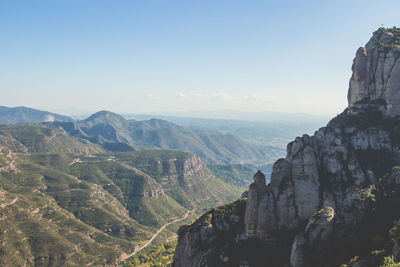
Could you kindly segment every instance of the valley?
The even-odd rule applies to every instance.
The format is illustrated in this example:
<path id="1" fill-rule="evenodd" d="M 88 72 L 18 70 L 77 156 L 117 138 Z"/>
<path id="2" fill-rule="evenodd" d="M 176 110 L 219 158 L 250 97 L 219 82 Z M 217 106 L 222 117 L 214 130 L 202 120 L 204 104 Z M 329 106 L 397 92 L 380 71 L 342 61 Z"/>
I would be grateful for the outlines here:
<path id="1" fill-rule="evenodd" d="M 174 238 L 180 224 L 190 222 L 211 208 L 237 199 L 251 182 L 249 178 L 259 167 L 269 174 L 272 170 L 271 159 L 281 154 L 282 148 L 267 146 L 256 146 L 257 141 L 245 141 L 229 132 L 221 133 L 221 128 L 196 128 L 178 125 L 164 120 L 154 119 L 139 121 L 126 119 L 119 115 L 106 111 L 96 113 L 83 120 L 74 122 L 65 116 L 21 107 L 17 109 L 7 109 L 7 115 L 17 112 L 2 123 L 14 122 L 0 125 L 0 144 L 3 154 L 0 169 L 0 187 L 5 201 L 1 207 L 5 220 L 12 224 L 3 224 L 5 250 L 0 255 L 0 262 L 7 265 L 11 262 L 38 266 L 49 265 L 113 264 L 125 261 L 143 250 L 147 251 Z M 83 237 L 87 240 L 78 247 L 74 245 L 75 240 Z M 49 114 L 63 120 L 45 121 Z M 24 243 L 18 243 L 16 233 L 23 237 Z M 98 257 L 103 251 L 100 247 L 108 251 L 106 257 Z M 33 232 L 33 225 L 41 231 Z M 10 256 L 17 252 L 19 257 Z"/>
<path id="2" fill-rule="evenodd" d="M 122 260 L 119 256 L 131 253 L 137 247 L 145 247 L 151 243 L 162 230 L 172 233 L 165 228 L 188 217 L 190 211 L 195 209 L 198 213 L 205 209 L 233 200 L 239 196 L 242 190 L 236 186 L 228 184 L 217 178 L 209 171 L 198 157 L 187 152 L 157 149 L 126 152 L 108 152 L 99 146 L 83 139 L 78 139 L 40 125 L 30 124 L 12 126 L 0 126 L 1 163 L 0 186 L 3 198 L 2 217 L 8 224 L 2 224 L 4 250 L 0 256 L 2 264 L 22 262 L 38 266 L 50 264 L 64 265 L 77 264 L 111 264 Z M 75 247 L 74 241 L 84 236 L 88 243 L 80 242 L 80 247 Z M 108 257 L 98 257 L 104 250 L 96 248 L 105 247 Z M 12 256 L 16 251 L 19 251 L 17 259 Z M 17 241 L 21 236 L 25 242 Z M 29 248 L 34 245 L 34 250 Z"/>
<path id="3" fill-rule="evenodd" d="M 285 136 L 273 127 L 263 135 L 240 135 L 246 139 L 235 136 L 248 126 L 244 121 L 211 124 L 210 128 L 200 124 L 186 126 L 159 119 L 151 119 L 140 121 L 128 120 L 117 114 L 106 111 L 98 112 L 83 120 L 75 121 L 65 116 L 22 107 L 11 109 L 3 107 L 4 117 L 0 117 L 0 141 L 1 151 L 0 186 L 4 202 L 0 207 L 6 224 L 2 224 L 4 250 L 0 255 L 0 263 L 7 265 L 14 263 L 39 266 L 50 265 L 64 266 L 75 265 L 111 265 L 119 263 L 129 266 L 137 254 L 141 257 L 161 244 L 168 245 L 175 237 L 180 224 L 189 223 L 214 206 L 219 206 L 237 199 L 251 182 L 250 177 L 260 168 L 268 175 L 272 170 L 271 160 L 284 153 L 280 141 L 272 146 L 261 140 L 275 140 L 273 134 Z M 260 124 L 258 132 L 262 132 L 268 126 Z M 74 243 L 81 238 L 85 238 L 78 247 Z M 50 115 L 58 119 L 48 121 Z M 252 124 L 255 130 L 258 124 Z"/>

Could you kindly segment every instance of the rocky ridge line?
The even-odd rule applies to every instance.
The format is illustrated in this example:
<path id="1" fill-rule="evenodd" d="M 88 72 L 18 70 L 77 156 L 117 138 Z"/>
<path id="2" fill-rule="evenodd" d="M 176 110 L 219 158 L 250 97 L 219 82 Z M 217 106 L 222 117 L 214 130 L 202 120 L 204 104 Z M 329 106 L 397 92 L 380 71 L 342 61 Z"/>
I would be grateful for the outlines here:
<path id="1" fill-rule="evenodd" d="M 222 216 L 212 212 L 208 213 L 210 224 L 205 224 L 201 218 L 191 226 L 183 227 L 179 233 L 179 240 L 174 260 L 174 266 L 292 266 L 296 267 L 315 266 L 337 266 L 345 262 L 350 256 L 365 252 L 375 236 L 379 236 L 381 229 L 388 229 L 390 223 L 398 216 L 399 195 L 387 193 L 399 187 L 400 183 L 399 179 L 385 179 L 387 173 L 391 172 L 392 168 L 400 163 L 400 121 L 397 116 L 400 115 L 400 67 L 397 61 L 399 53 L 400 29 L 395 28 L 377 30 L 365 47 L 358 50 L 353 65 L 353 69 L 348 96 L 349 107 L 312 136 L 305 135 L 297 138 L 287 146 L 287 157 L 275 161 L 270 184 L 266 185 L 264 175 L 260 172 L 255 174 L 254 181 L 249 188 L 245 210 L 236 214 L 243 220 L 243 224 L 236 225 L 228 220 L 225 228 L 217 225 Z M 352 266 L 375 266 L 356 263 Z"/>
<path id="2" fill-rule="evenodd" d="M 359 101 L 365 99 L 374 100 L 379 99 L 383 99 L 390 105 L 392 114 L 396 115 L 400 115 L 400 75 L 400 63 L 399 59 L 400 55 L 400 29 L 395 27 L 390 29 L 381 28 L 372 34 L 374 35 L 365 46 L 358 49 L 352 67 L 353 73 L 349 83 L 348 100 L 349 106 L 352 106 Z"/>

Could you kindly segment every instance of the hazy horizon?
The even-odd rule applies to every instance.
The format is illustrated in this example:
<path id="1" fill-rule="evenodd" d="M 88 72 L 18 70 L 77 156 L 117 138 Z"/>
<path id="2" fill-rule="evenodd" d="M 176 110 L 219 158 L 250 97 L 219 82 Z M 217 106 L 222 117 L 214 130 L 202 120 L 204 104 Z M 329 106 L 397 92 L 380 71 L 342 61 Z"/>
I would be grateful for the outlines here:
<path id="1" fill-rule="evenodd" d="M 172 118 L 187 118 L 202 119 L 227 120 L 248 121 L 271 122 L 305 122 L 309 121 L 316 122 L 320 122 L 324 123 L 329 121 L 332 118 L 329 116 L 312 114 L 300 112 L 280 112 L 268 110 L 262 111 L 251 111 L 229 110 L 219 110 L 215 111 L 205 110 L 191 110 L 179 112 L 145 112 L 141 113 L 125 112 L 117 112 L 113 110 L 95 110 L 61 109 L 54 109 L 36 108 L 25 106 L 0 106 L 0 107 L 11 108 L 32 108 L 36 110 L 53 113 L 69 117 L 75 120 L 81 120 L 89 117 L 96 113 L 103 111 L 111 112 L 122 116 L 127 119 L 146 120 L 152 118 L 156 118 L 168 120 Z"/>
<path id="2" fill-rule="evenodd" d="M 341 112 L 347 105 L 346 98 L 352 63 L 357 48 L 365 44 L 375 30 L 382 26 L 393 27 L 398 21 L 399 1 L 373 2 L 366 5 L 361 1 L 293 1 L 206 1 L 196 2 L 174 1 L 121 1 L 117 2 L 99 1 L 1 1 L 0 6 L 0 31 L 2 38 L 0 45 L 0 90 L 2 97 L 1 106 L 24 106 L 60 113 L 64 110 L 90 112 L 108 110 L 118 113 L 135 113 L 140 114 L 178 112 L 235 110 L 246 112 L 270 111 L 332 116 Z M 384 7 L 386 12 L 376 12 Z"/>

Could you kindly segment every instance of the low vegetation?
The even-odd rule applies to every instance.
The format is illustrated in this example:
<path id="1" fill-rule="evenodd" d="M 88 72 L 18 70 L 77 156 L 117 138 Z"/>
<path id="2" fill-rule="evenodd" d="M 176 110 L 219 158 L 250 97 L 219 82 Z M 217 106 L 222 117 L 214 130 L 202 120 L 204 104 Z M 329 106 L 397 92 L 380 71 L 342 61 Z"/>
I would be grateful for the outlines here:
<path id="1" fill-rule="evenodd" d="M 149 248 L 144 251 L 139 253 L 123 262 L 122 265 L 125 267 L 137 266 L 150 267 L 158 267 L 171 266 L 173 261 L 173 257 L 177 243 L 176 237 L 174 240 Z"/>
<path id="2" fill-rule="evenodd" d="M 249 164 L 208 164 L 207 166 L 217 178 L 222 179 L 224 182 L 246 188 L 247 189 L 249 185 L 252 181 L 251 179 L 257 171 L 257 167 Z"/>
<path id="3" fill-rule="evenodd" d="M 169 150 L 156 150 L 107 153 L 97 146 L 38 125 L 20 125 L 16 126 L 0 126 L 0 213 L 2 217 L 0 236 L 3 245 L 0 251 L 0 266 L 32 265 L 39 266 L 103 265 L 117 263 L 122 255 L 131 253 L 135 247 L 143 245 L 162 225 L 181 217 L 190 210 L 202 210 L 236 199 L 243 190 L 215 178 L 199 159 L 189 153 Z M 172 253 L 172 247 L 165 247 L 167 252 L 160 260 Z"/>

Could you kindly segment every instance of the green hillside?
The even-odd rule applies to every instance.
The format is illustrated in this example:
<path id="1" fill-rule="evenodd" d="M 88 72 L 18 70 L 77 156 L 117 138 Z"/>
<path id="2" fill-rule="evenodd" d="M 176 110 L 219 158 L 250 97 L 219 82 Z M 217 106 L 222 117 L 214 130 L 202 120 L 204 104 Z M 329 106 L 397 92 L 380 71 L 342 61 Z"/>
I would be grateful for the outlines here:
<path id="1" fill-rule="evenodd" d="M 250 179 L 257 171 L 257 167 L 249 164 L 208 164 L 207 166 L 214 175 L 218 178 L 222 180 L 227 183 L 232 184 L 248 189 L 248 187 L 252 181 Z"/>
<path id="2" fill-rule="evenodd" d="M 36 124 L 24 124 L 20 125 L 0 125 L 0 144 L 6 146 L 14 152 L 29 153 L 57 152 L 85 154 L 100 153 L 104 150 L 99 146 L 91 143 L 84 139 L 78 139 L 70 137 L 55 130 Z"/>
<path id="3" fill-rule="evenodd" d="M 190 210 L 200 211 L 237 198 L 241 192 L 239 188 L 228 184 L 217 178 L 207 169 L 198 157 L 186 152 L 166 150 L 150 150 L 114 153 L 105 153 L 96 145 L 70 137 L 51 129 L 36 125 L 0 126 L 0 211 L 2 215 L 1 230 L 0 234 L 3 246 L 0 252 L 0 265 L 55 266 L 79 266 L 90 263 L 97 265 L 117 263 L 123 254 L 132 252 L 136 246 L 149 239 L 156 230 L 168 222 L 182 217 Z"/>
<path id="4" fill-rule="evenodd" d="M 14 107 L 12 108 L 8 107 L 0 106 L 0 124 L 17 124 L 33 122 L 56 121 L 73 121 L 72 119 L 66 116 L 61 115 L 45 111 L 38 110 L 30 108 L 24 107 Z"/>
<path id="5" fill-rule="evenodd" d="M 90 192 L 90 185 L 84 182 L 80 182 L 72 176 L 50 169 L 44 168 L 25 157 L 21 157 L 2 146 L 1 151 L 0 191 L 2 223 L 0 224 L 2 245 L 0 252 L 0 265 L 5 266 L 27 265 L 32 266 L 69 266 L 92 262 L 96 264 L 112 263 L 125 251 L 131 250 L 137 243 L 132 241 L 118 238 L 96 228 L 80 220 L 73 214 L 72 209 L 66 209 L 66 202 L 59 198 L 54 198 L 54 192 L 63 190 L 64 194 L 68 194 L 75 204 L 87 209 L 95 208 L 87 202 L 79 203 L 89 196 L 85 193 Z M 6 168 L 12 164 L 16 168 Z"/>

